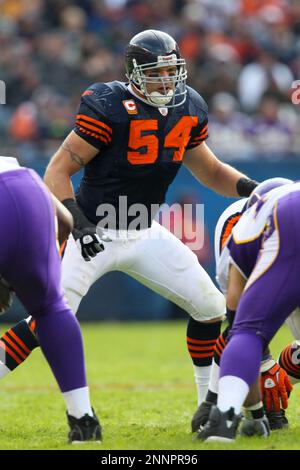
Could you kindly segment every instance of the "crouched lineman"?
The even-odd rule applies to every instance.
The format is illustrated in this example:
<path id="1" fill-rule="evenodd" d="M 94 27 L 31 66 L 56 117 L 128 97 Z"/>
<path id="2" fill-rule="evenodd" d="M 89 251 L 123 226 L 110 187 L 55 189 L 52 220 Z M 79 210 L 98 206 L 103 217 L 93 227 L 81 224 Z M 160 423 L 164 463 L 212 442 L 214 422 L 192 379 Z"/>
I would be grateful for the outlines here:
<path id="1" fill-rule="evenodd" d="M 299 343 L 295 341 L 281 352 L 279 360 L 280 367 L 271 356 L 268 346 L 264 352 L 261 364 L 261 388 L 264 410 L 259 396 L 249 396 L 244 405 L 246 415 L 240 430 L 242 434 L 251 435 L 251 434 L 266 435 L 264 412 L 265 409 L 271 430 L 287 427 L 288 423 L 284 410 L 288 405 L 288 397 L 292 387 L 291 383 L 298 383 L 300 375 L 299 356 L 300 350 Z M 230 205 L 221 215 L 215 228 L 215 244 L 216 278 L 223 293 L 227 296 L 231 258 L 228 246 L 233 228 L 247 208 L 251 207 L 258 199 L 263 197 L 268 191 L 283 185 L 292 183 L 292 181 L 284 178 L 273 178 L 263 182 L 255 189 L 250 198 L 237 201 Z M 226 345 L 230 326 L 233 321 L 235 311 L 229 311 L 227 298 L 227 311 L 229 319 L 229 326 L 219 337 L 216 344 L 208 392 L 205 400 L 194 415 L 192 422 L 192 431 L 195 432 L 207 422 L 211 407 L 217 402 L 220 357 Z M 295 338 L 300 338 L 300 311 L 298 307 L 289 317 L 286 322 Z M 238 300 L 240 293 L 236 290 L 235 294 Z"/>
<path id="2" fill-rule="evenodd" d="M 186 84 L 187 71 L 185 62 L 174 39 L 162 31 L 147 30 L 135 35 L 125 49 L 125 61 L 128 83 L 117 81 L 93 84 L 83 94 L 74 130 L 69 134 L 50 162 L 45 175 L 45 182 L 58 199 L 70 210 L 74 218 L 74 230 L 68 240 L 62 262 L 62 284 L 71 309 L 75 315 L 81 301 L 95 281 L 107 272 L 117 270 L 125 273 L 186 310 L 190 315 L 187 334 L 189 351 L 193 361 L 200 401 L 205 399 L 215 342 L 220 333 L 221 319 L 226 310 L 224 297 L 215 286 L 192 252 L 172 234 L 153 220 L 155 213 L 164 201 L 167 190 L 183 163 L 201 183 L 226 196 L 248 196 L 257 184 L 233 168 L 217 159 L 205 142 L 208 136 L 207 105 L 201 96 Z M 84 172 L 78 191 L 74 196 L 70 177 L 83 168 Z M 25 320 L 18 328 L 18 335 L 33 338 Z M 6 369 L 0 367 L 0 374 L 17 367 L 12 358 Z M 107 212 L 115 214 L 113 221 L 106 217 Z M 141 211 L 148 216 L 142 219 L 136 215 Z M 106 250 L 99 254 L 104 245 Z M 102 246 L 99 236 L 104 240 Z"/>
<path id="3" fill-rule="evenodd" d="M 56 224 L 55 207 L 58 214 L 61 228 L 61 240 L 71 232 L 73 224 L 72 216 L 50 193 L 44 184 L 33 170 L 21 168 L 14 158 L 0 156 L 0 275 L 0 310 L 2 314 L 10 304 L 12 289 L 26 309 L 31 312 L 36 324 L 36 334 L 39 339 L 39 343 L 56 379 L 67 405 L 68 422 L 70 426 L 69 441 L 73 442 L 89 440 L 101 440 L 101 431 L 99 423 L 91 408 L 88 388 L 86 382 L 83 347 L 80 329 L 77 321 L 67 305 L 63 295 L 60 282 L 61 274 L 61 260 L 59 255 L 56 234 Z M 2 342 L 2 358 L 5 363 L 4 353 L 8 354 L 15 348 L 22 353 L 23 343 L 15 344 L 15 337 L 7 333 Z"/>
<path id="4" fill-rule="evenodd" d="M 249 392 L 253 394 L 257 393 L 261 358 L 264 350 L 280 327 L 290 314 L 297 315 L 295 311 L 300 303 L 298 283 L 300 272 L 299 220 L 300 212 L 300 182 L 283 184 L 262 195 L 258 194 L 256 200 L 246 211 L 232 230 L 232 235 L 227 245 L 231 259 L 228 284 L 227 299 L 233 300 L 235 296 L 239 298 L 236 314 L 228 338 L 228 342 L 221 356 L 217 404 L 211 408 L 208 421 L 197 437 L 204 440 L 229 442 L 235 439 L 241 416 L 241 408 Z M 282 352 L 288 352 L 289 347 Z"/>

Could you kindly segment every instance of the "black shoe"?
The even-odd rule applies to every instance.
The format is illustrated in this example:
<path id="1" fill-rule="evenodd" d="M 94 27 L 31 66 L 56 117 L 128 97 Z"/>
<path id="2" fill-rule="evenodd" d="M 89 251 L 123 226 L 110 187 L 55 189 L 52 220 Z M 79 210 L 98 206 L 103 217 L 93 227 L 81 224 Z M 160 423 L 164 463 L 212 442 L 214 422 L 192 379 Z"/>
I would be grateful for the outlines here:
<path id="1" fill-rule="evenodd" d="M 210 413 L 208 422 L 207 423 L 202 430 L 200 430 L 197 437 L 202 440 L 210 442 L 234 442 L 237 432 L 238 426 L 241 420 L 242 415 L 234 415 L 234 409 L 232 408 L 225 412 L 220 411 L 217 406 L 213 406 Z"/>
<path id="2" fill-rule="evenodd" d="M 193 416 L 191 423 L 191 429 L 193 433 L 198 431 L 201 430 L 208 421 L 210 412 L 213 405 L 215 405 L 211 402 L 205 401 L 201 403 L 201 404 L 196 411 Z"/>
<path id="3" fill-rule="evenodd" d="M 102 433 L 101 426 L 98 419 L 96 415 L 92 417 L 86 414 L 79 419 L 67 414 L 68 422 L 70 429 L 68 436 L 68 442 L 74 444 L 81 443 L 87 441 L 93 441 L 100 442 L 102 439 Z"/>
<path id="4" fill-rule="evenodd" d="M 276 430 L 284 428 L 287 428 L 289 425 L 288 419 L 285 415 L 285 411 L 282 409 L 278 412 L 271 412 L 267 414 L 267 417 L 270 425 L 270 429 L 272 430 Z"/>
<path id="5" fill-rule="evenodd" d="M 266 415 L 261 418 L 257 419 L 251 418 L 247 418 L 247 417 L 242 419 L 240 430 L 240 435 L 250 437 L 254 436 L 258 436 L 266 438 L 269 437 L 270 433 L 270 427 L 267 416 Z"/>

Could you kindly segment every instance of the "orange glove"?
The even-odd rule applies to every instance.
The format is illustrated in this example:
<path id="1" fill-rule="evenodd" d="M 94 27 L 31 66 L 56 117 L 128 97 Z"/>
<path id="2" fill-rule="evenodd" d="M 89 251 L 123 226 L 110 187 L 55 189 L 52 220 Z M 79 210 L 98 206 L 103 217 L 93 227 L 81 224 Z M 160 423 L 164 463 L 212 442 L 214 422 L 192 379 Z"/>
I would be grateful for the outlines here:
<path id="1" fill-rule="evenodd" d="M 267 413 L 274 411 L 279 412 L 282 408 L 285 409 L 288 407 L 288 399 L 293 387 L 287 374 L 285 370 L 280 367 L 272 358 L 261 365 L 261 389 L 263 402 Z"/>

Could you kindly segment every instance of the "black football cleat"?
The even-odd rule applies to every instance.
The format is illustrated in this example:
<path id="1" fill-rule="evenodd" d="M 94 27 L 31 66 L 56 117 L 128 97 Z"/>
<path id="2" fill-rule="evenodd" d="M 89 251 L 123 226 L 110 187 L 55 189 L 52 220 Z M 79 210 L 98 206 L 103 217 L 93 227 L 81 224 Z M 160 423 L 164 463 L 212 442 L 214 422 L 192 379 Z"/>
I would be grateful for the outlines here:
<path id="1" fill-rule="evenodd" d="M 202 430 L 200 430 L 197 437 L 203 441 L 212 442 L 219 442 L 230 443 L 235 441 L 236 436 L 239 424 L 241 420 L 242 416 L 241 414 L 237 415 L 234 414 L 234 409 L 232 408 L 225 412 L 221 412 L 217 406 L 213 406 L 210 413 L 208 422 L 207 423 Z"/>
<path id="2" fill-rule="evenodd" d="M 264 417 L 256 419 L 252 418 L 243 418 L 241 423 L 240 430 L 240 435 L 248 437 L 257 436 L 259 436 L 265 438 L 269 437 L 270 433 L 270 427 L 267 416 L 262 416 Z"/>
<path id="3" fill-rule="evenodd" d="M 92 417 L 86 414 L 82 417 L 78 419 L 72 416 L 67 414 L 68 422 L 70 429 L 68 436 L 68 442 L 74 444 L 79 444 L 83 443 L 87 441 L 101 442 L 102 438 L 102 431 L 101 426 L 98 419 L 96 415 Z"/>
<path id="4" fill-rule="evenodd" d="M 191 423 L 191 429 L 193 433 L 198 431 L 201 430 L 208 421 L 210 412 L 212 407 L 214 404 L 213 403 L 208 401 L 205 401 L 201 403 L 201 404 L 198 408 L 193 416 Z"/>
<path id="5" fill-rule="evenodd" d="M 273 412 L 267 413 L 267 417 L 270 425 L 270 429 L 272 430 L 276 430 L 286 428 L 288 428 L 289 424 L 287 417 L 285 416 L 285 412 L 282 408 L 279 412 L 271 411 Z"/>

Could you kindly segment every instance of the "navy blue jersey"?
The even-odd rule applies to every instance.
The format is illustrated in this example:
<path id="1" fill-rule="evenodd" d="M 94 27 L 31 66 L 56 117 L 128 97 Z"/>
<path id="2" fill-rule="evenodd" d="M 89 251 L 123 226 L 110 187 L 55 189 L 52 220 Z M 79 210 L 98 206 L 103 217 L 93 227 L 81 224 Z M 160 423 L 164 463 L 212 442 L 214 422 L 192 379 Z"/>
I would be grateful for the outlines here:
<path id="1" fill-rule="evenodd" d="M 128 84 L 116 81 L 109 83 L 95 83 L 83 93 L 75 127 L 76 134 L 98 149 L 99 153 L 84 167 L 84 174 L 76 195 L 77 201 L 85 214 L 93 223 L 97 224 L 103 215 L 97 215 L 97 209 L 100 205 L 109 204 L 115 209 L 117 217 L 117 228 L 126 228 L 134 216 L 127 217 L 127 211 L 124 207 L 125 196 L 128 208 L 134 204 L 142 204 L 147 207 L 149 216 L 146 226 L 150 226 L 155 213 L 151 209 L 152 205 L 160 205 L 164 202 L 168 187 L 175 177 L 181 165 L 184 152 L 200 144 L 208 136 L 207 105 L 200 95 L 191 88 L 187 86 L 187 99 L 182 106 L 168 109 L 166 115 L 162 114 L 159 109 L 147 104 L 132 95 L 128 89 Z M 123 195 L 122 209 L 119 202 Z"/>

